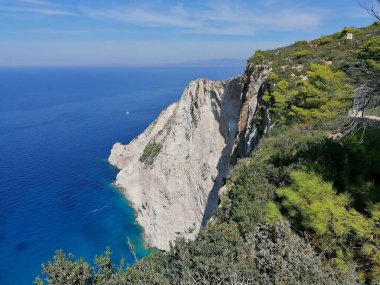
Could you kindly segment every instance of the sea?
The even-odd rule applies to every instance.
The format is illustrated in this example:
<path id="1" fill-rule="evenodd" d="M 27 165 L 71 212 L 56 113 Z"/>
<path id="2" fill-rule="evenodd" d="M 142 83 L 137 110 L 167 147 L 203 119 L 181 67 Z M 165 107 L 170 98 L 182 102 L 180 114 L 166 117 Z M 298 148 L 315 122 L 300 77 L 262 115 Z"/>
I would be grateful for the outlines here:
<path id="1" fill-rule="evenodd" d="M 109 245 L 113 253 L 112 258 L 116 264 L 122 258 L 131 265 L 134 260 L 127 241 L 134 245 L 138 259 L 153 251 L 144 244 L 142 228 L 135 222 L 135 214 L 124 197 L 112 184 L 118 171 L 106 162 L 112 146 L 116 142 L 128 143 L 139 134 L 171 103 L 178 100 L 189 81 L 200 77 L 216 80 L 224 80 L 243 73 L 243 67 L 143 67 L 139 68 L 123 67 L 98 67 L 0 68 L 0 285 L 29 285 L 40 272 L 42 263 L 51 260 L 56 250 L 60 249 L 74 254 L 76 258 L 82 257 L 91 263 L 95 256 L 103 253 Z"/>

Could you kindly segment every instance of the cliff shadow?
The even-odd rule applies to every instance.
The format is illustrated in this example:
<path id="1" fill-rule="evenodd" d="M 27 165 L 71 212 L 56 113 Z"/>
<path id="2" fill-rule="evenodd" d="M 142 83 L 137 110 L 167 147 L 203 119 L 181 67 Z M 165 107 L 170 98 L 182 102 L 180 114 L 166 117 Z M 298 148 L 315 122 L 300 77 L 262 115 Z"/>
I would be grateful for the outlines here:
<path id="1" fill-rule="evenodd" d="M 260 66 L 253 79 L 252 74 L 253 70 L 249 70 L 247 74 L 242 78 L 229 81 L 226 86 L 225 93 L 232 92 L 226 96 L 230 96 L 235 105 L 235 114 L 231 117 L 231 102 L 224 95 L 221 105 L 221 111 L 219 115 L 214 109 L 214 117 L 220 122 L 225 122 L 220 124 L 219 129 L 226 142 L 226 146 L 223 150 L 217 166 L 218 174 L 216 178 L 212 189 L 209 194 L 204 215 L 202 221 L 202 226 L 205 226 L 207 222 L 211 217 L 214 211 L 218 207 L 219 197 L 219 190 L 225 184 L 228 171 L 230 166 L 235 164 L 239 158 L 248 156 L 258 144 L 261 136 L 260 129 L 256 124 L 256 114 L 262 104 L 262 97 L 267 87 L 263 73 L 265 70 L 265 66 Z M 257 93 L 257 102 L 255 111 L 250 115 L 251 109 L 249 102 L 255 95 Z M 229 118 L 234 117 L 236 127 L 232 132 L 229 128 Z M 247 136 L 247 130 L 255 131 L 257 133 L 252 136 Z M 240 120 L 244 120 L 242 128 L 239 126 Z M 270 122 L 262 122 L 263 127 Z M 246 111 L 246 115 L 241 113 Z M 211 96 L 216 95 L 211 93 Z"/>
<path id="2" fill-rule="evenodd" d="M 240 98 L 242 91 L 242 86 L 241 78 L 236 78 L 228 82 L 227 82 L 222 100 L 219 102 L 219 99 L 214 92 L 210 92 L 210 96 L 216 101 L 220 103 L 220 113 L 217 112 L 216 108 L 213 108 L 213 112 L 216 120 L 220 122 L 219 127 L 219 131 L 226 143 L 219 160 L 217 164 L 217 169 L 218 173 L 216 177 L 212 188 L 207 198 L 206 206 L 201 225 L 204 227 L 209 219 L 211 218 L 219 203 L 219 190 L 225 183 L 230 164 L 231 154 L 233 149 L 236 132 L 236 128 L 239 118 L 241 104 L 240 102 Z M 235 127 L 232 131 L 230 128 L 230 122 L 233 118 Z"/>
<path id="3" fill-rule="evenodd" d="M 208 220 L 212 217 L 213 213 L 219 205 L 219 191 L 221 187 L 225 184 L 228 171 L 230 156 L 232 148 L 227 146 L 222 150 L 222 155 L 217 164 L 218 174 L 214 181 L 215 181 L 211 191 L 210 192 L 207 199 L 205 211 L 202 220 L 202 224 L 201 222 L 202 227 L 206 226 Z M 228 165 L 226 169 L 225 165 L 227 160 Z"/>

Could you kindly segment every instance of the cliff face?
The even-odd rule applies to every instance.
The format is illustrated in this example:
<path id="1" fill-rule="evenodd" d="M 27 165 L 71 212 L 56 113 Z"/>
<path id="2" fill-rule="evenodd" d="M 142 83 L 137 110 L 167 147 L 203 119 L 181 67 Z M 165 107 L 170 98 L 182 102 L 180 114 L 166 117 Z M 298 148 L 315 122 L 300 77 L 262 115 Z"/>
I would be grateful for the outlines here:
<path id="1" fill-rule="evenodd" d="M 241 99 L 241 107 L 239 113 L 238 127 L 234 143 L 233 152 L 231 156 L 232 163 L 235 163 L 237 158 L 245 157 L 249 155 L 258 143 L 260 138 L 260 134 L 266 133 L 270 127 L 271 123 L 269 112 L 262 105 L 262 97 L 266 88 L 266 80 L 270 72 L 271 71 L 264 66 L 259 66 L 254 69 L 248 64 L 243 79 L 244 84 Z M 262 116 L 262 121 L 259 125 L 256 119 L 259 112 L 261 112 L 260 116 Z"/>
<path id="2" fill-rule="evenodd" d="M 137 221 L 144 229 L 147 242 L 158 249 L 169 250 L 169 241 L 173 241 L 179 236 L 192 239 L 197 235 L 202 224 L 208 220 L 218 203 L 218 192 L 223 184 L 231 163 L 238 157 L 247 156 L 259 139 L 258 129 L 255 120 L 255 116 L 259 108 L 267 72 L 263 66 L 253 70 L 249 65 L 244 75 L 222 82 L 199 79 L 190 83 L 186 88 L 179 102 L 172 104 L 139 136 L 127 145 L 114 144 L 108 162 L 121 170 L 117 176 L 115 184 L 125 195 L 137 213 Z M 264 120 L 266 124 L 270 121 Z"/>

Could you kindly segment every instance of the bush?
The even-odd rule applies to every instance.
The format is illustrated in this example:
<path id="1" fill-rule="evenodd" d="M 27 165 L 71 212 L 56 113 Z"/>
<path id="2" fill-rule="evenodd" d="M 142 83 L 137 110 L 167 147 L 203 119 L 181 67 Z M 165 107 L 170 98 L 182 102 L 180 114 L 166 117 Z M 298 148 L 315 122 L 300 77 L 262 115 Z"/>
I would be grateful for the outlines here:
<path id="1" fill-rule="evenodd" d="M 358 35 L 361 31 L 359 29 L 352 27 L 346 27 L 341 31 L 340 36 L 341 39 L 346 39 L 347 34 L 350 33 L 355 34 L 353 35 Z"/>
<path id="2" fill-rule="evenodd" d="M 331 258 L 331 262 L 341 270 L 345 271 L 349 270 L 354 259 L 362 265 L 364 277 L 368 279 L 372 279 L 374 275 L 379 274 L 380 261 L 377 261 L 376 252 L 379 250 L 377 245 L 380 241 L 375 234 L 375 229 L 376 225 L 374 219 L 366 217 L 350 207 L 350 197 L 346 194 L 337 194 L 333 188 L 331 183 L 326 183 L 318 176 L 314 174 L 301 171 L 291 171 L 292 184 L 288 187 L 277 190 L 277 194 L 281 199 L 281 207 L 285 214 L 290 220 L 295 227 L 305 230 L 311 234 L 327 256 Z M 368 247 L 370 250 L 363 250 Z"/>
<path id="3" fill-rule="evenodd" d="M 380 62 L 380 38 L 374 38 L 367 41 L 362 45 L 361 50 L 360 50 L 358 55 L 360 59 L 378 61 L 376 62 Z"/>
<path id="4" fill-rule="evenodd" d="M 253 232 L 248 236 L 248 242 L 252 247 L 253 255 L 256 257 L 254 261 L 258 271 L 257 279 L 257 284 L 300 284 L 305 285 L 310 284 L 343 284 L 350 285 L 358 284 L 355 280 L 355 271 L 352 269 L 344 274 L 338 274 L 324 264 L 321 259 L 315 252 L 310 245 L 293 233 L 288 223 L 280 220 L 273 227 L 265 225 L 257 226 Z"/>
<path id="5" fill-rule="evenodd" d="M 139 160 L 142 164 L 143 162 L 145 166 L 148 167 L 152 166 L 154 162 L 162 147 L 162 145 L 155 142 L 156 141 L 150 141 L 146 146 L 143 151 L 143 153 L 140 157 Z"/>
<path id="6" fill-rule="evenodd" d="M 296 52 L 292 55 L 297 59 L 300 59 L 304 57 L 309 56 L 313 53 L 312 52 L 308 50 L 301 50 Z"/>
<path id="7" fill-rule="evenodd" d="M 38 285 L 42 285 L 46 284 L 53 285 L 64 285 L 81 284 L 85 285 L 92 282 L 93 276 L 93 270 L 89 264 L 82 259 L 74 261 L 74 256 L 71 254 L 66 255 L 63 251 L 57 251 L 52 261 L 42 265 L 42 274 L 46 276 L 45 279 L 44 280 L 38 277 L 36 279 L 34 283 Z"/>
<path id="8" fill-rule="evenodd" d="M 273 198 L 275 187 L 269 183 L 266 177 L 266 170 L 260 163 L 251 162 L 240 164 L 234 172 L 234 174 L 230 182 L 232 185 L 227 197 L 229 200 L 228 207 L 224 210 L 226 214 L 225 219 L 233 221 L 239 225 L 239 229 L 243 232 L 247 232 L 255 226 L 258 222 L 262 221 L 266 204 Z"/>
<path id="9" fill-rule="evenodd" d="M 261 50 L 257 50 L 254 54 L 249 60 L 249 64 L 250 63 L 254 65 L 258 65 L 263 64 L 265 63 L 265 59 L 264 52 Z"/>
<path id="10" fill-rule="evenodd" d="M 36 278 L 36 284 L 63 285 L 123 285 L 127 284 L 134 285 L 152 284 L 161 285 L 184 284 L 232 284 L 238 280 L 254 284 L 268 285 L 277 284 L 300 284 L 304 285 L 321 284 L 355 284 L 355 282 L 346 278 L 336 278 L 339 274 L 323 264 L 320 258 L 307 243 L 292 233 L 288 223 L 280 221 L 272 226 L 260 224 L 253 228 L 246 241 L 241 235 L 236 224 L 232 223 L 209 223 L 208 227 L 202 231 L 196 241 L 187 241 L 183 238 L 179 238 L 169 252 L 165 253 L 157 251 L 125 269 L 121 265 L 117 270 L 110 262 L 110 254 L 99 257 L 96 264 L 100 267 L 97 271 L 81 260 L 75 261 L 61 252 L 57 253 L 53 262 L 49 262 L 49 269 L 43 271 L 43 275 L 48 274 L 44 282 L 41 278 Z"/>
<path id="11" fill-rule="evenodd" d="M 307 74 L 309 81 L 299 80 L 288 81 L 282 79 L 276 86 L 271 94 L 265 94 L 264 99 L 267 103 L 274 118 L 281 123 L 305 122 L 309 120 L 319 120 L 325 123 L 330 122 L 341 116 L 345 116 L 352 103 L 353 87 L 347 83 L 347 78 L 345 74 L 341 72 L 334 72 L 329 65 L 312 64 Z"/>
<path id="12" fill-rule="evenodd" d="M 324 36 L 322 37 L 318 40 L 318 44 L 321 45 L 325 45 L 333 42 L 335 40 L 332 37 L 328 36 Z"/>
<path id="13" fill-rule="evenodd" d="M 298 47 L 307 45 L 308 42 L 305 40 L 299 40 L 301 41 L 297 41 L 293 44 Z"/>
<path id="14" fill-rule="evenodd" d="M 310 171 L 314 171 L 321 175 L 326 181 L 332 181 L 334 186 L 339 193 L 348 192 L 352 199 L 351 205 L 358 211 L 367 215 L 369 214 L 367 210 L 371 208 L 373 203 L 380 203 L 380 162 L 378 158 L 380 157 L 380 150 L 377 145 L 380 140 L 380 129 L 371 128 L 364 133 L 362 145 L 357 143 L 361 139 L 361 134 L 357 134 L 338 143 L 325 138 L 311 141 L 304 147 L 296 146 L 298 150 L 290 160 L 297 161 L 302 161 L 303 165 Z"/>

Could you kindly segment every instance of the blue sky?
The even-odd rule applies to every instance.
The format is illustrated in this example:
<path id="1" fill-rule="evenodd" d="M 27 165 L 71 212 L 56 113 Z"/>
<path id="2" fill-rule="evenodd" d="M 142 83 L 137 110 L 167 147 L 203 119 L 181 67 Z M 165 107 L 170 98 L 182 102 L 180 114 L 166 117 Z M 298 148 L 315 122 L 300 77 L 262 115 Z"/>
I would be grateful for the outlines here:
<path id="1" fill-rule="evenodd" d="M 179 1 L 159 0 L 154 1 L 132 0 L 0 0 L 0 66 L 123 65 L 161 65 L 192 61 L 226 58 L 247 58 L 257 49 L 276 48 L 303 39 L 311 39 L 341 30 L 345 26 L 365 26 L 374 21 L 359 7 L 359 0 L 263 0 L 259 1 L 227 0 L 202 1 L 198 0 Z"/>

